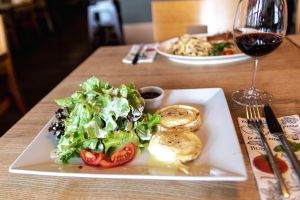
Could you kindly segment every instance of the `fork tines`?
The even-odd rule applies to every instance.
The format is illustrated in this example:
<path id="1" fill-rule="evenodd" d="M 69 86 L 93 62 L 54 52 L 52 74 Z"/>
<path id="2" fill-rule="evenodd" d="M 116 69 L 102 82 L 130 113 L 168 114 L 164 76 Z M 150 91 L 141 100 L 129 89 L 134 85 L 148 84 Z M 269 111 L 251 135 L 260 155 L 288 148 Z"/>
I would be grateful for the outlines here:
<path id="1" fill-rule="evenodd" d="M 261 117 L 259 109 L 257 105 L 246 105 L 246 114 L 248 122 L 249 122 L 257 126 L 260 126 L 261 124 Z"/>

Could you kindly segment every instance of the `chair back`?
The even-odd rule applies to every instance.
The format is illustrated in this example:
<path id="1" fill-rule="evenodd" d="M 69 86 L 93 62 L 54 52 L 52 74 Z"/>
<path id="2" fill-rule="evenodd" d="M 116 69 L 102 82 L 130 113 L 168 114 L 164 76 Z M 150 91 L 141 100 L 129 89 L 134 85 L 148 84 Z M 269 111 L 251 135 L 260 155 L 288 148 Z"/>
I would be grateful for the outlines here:
<path id="1" fill-rule="evenodd" d="M 3 18 L 0 14 L 0 55 L 3 55 L 8 53 L 7 39 L 6 36 L 5 28 Z"/>
<path id="2" fill-rule="evenodd" d="M 295 28 L 295 32 L 296 34 L 300 34 L 300 0 L 298 0 L 296 8 L 296 15 Z"/>
<path id="3" fill-rule="evenodd" d="M 37 8 L 46 8 L 47 6 L 46 0 L 33 0 L 33 2 Z"/>
<path id="4" fill-rule="evenodd" d="M 0 14 L 0 81 L 1 89 L 0 98 L 0 116 L 7 110 L 9 106 L 13 104 L 13 100 L 14 102 L 17 106 L 21 114 L 23 114 L 26 112 L 26 108 L 21 95 L 19 89 L 15 76 L 8 45 L 6 34 L 5 26 L 4 25 L 3 18 Z M 7 90 L 8 92 L 5 91 Z"/>
<path id="5" fill-rule="evenodd" d="M 10 1 L 14 4 L 30 3 L 34 2 L 32 1 L 34 0 L 12 0 Z"/>
<path id="6" fill-rule="evenodd" d="M 207 33 L 212 34 L 232 30 L 234 18 L 238 2 L 238 0 L 152 0 L 152 17 L 154 33 L 154 40 L 160 42 L 164 40 L 182 35 L 189 32 L 187 30 L 193 30 L 193 34 L 198 31 L 200 33 L 206 31 L 206 25 L 207 27 Z"/>

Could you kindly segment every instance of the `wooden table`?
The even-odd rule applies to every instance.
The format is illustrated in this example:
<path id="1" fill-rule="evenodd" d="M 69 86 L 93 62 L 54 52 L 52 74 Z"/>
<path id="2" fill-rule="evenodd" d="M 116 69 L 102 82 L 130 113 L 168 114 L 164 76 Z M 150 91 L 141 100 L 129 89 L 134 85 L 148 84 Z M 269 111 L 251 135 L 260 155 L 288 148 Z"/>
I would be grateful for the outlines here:
<path id="1" fill-rule="evenodd" d="M 103 199 L 203 199 L 259 199 L 258 193 L 248 157 L 237 124 L 237 116 L 245 116 L 242 108 L 234 104 L 230 97 L 232 91 L 250 86 L 253 64 L 251 60 L 240 63 L 234 63 L 226 65 L 197 67 L 174 63 L 159 55 L 153 64 L 141 64 L 133 66 L 122 64 L 121 61 L 131 46 L 122 46 L 120 47 L 108 47 L 100 48 L 66 78 L 44 98 L 0 139 L 0 189 L 0 199 L 92 199 L 96 198 Z M 81 82 L 87 79 L 93 75 L 107 81 L 116 86 L 123 83 L 135 82 L 138 87 L 150 85 L 156 85 L 166 89 L 193 88 L 208 88 L 219 87 L 224 88 L 225 93 L 236 128 L 245 160 L 248 176 L 248 180 L 244 182 L 199 182 L 177 181 L 135 180 L 95 179 L 62 177 L 50 177 L 30 175 L 12 174 L 8 173 L 8 167 L 32 140 L 53 114 L 57 107 L 52 99 L 68 96 L 76 90 Z M 261 59 L 259 71 L 257 75 L 257 86 L 272 93 L 275 98 L 273 106 L 276 113 L 280 115 L 300 114 L 300 108 L 300 49 L 286 39 L 279 48 L 271 54 Z"/>
<path id="2" fill-rule="evenodd" d="M 289 40 L 294 43 L 294 44 L 300 48 L 300 34 L 295 34 L 291 35 L 288 35 L 287 38 Z"/>

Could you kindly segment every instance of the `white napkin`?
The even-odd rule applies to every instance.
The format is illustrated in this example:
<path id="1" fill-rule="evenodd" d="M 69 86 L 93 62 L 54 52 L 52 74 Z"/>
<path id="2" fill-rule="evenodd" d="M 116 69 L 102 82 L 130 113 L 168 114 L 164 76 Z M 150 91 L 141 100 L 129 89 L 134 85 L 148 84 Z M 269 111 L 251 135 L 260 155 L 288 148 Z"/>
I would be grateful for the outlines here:
<path id="1" fill-rule="evenodd" d="M 248 124 L 246 119 L 242 118 L 238 118 L 239 125 L 249 156 L 252 168 L 257 184 L 261 200 L 280 200 L 279 192 L 275 184 L 275 176 L 270 173 L 266 173 L 258 168 L 262 168 L 261 161 L 258 161 L 257 157 L 263 155 L 267 155 L 264 149 L 259 136 L 254 129 L 249 128 Z M 281 144 L 279 140 L 271 134 L 267 128 L 264 128 L 264 133 L 271 148 L 274 154 L 285 163 L 289 168 L 282 174 L 290 192 L 290 196 L 289 200 L 300 200 L 300 181 L 297 176 L 293 169 L 291 164 L 286 154 L 281 151 L 278 151 Z M 285 135 L 289 141 L 299 145 L 299 150 L 295 152 L 296 156 L 300 159 L 300 120 L 298 115 L 292 115 L 279 118 L 278 119 L 279 122 L 284 131 Z M 264 127 L 268 126 L 263 118 Z"/>
<path id="2" fill-rule="evenodd" d="M 155 49 L 156 49 L 157 44 L 156 43 L 153 43 L 149 44 L 145 44 L 143 47 L 143 48 L 140 53 L 140 56 L 137 63 L 149 63 L 153 62 L 157 53 Z M 136 54 L 139 50 L 142 45 L 134 44 L 136 45 L 133 45 L 128 54 L 123 58 L 122 62 L 128 64 L 132 64 L 134 58 Z"/>

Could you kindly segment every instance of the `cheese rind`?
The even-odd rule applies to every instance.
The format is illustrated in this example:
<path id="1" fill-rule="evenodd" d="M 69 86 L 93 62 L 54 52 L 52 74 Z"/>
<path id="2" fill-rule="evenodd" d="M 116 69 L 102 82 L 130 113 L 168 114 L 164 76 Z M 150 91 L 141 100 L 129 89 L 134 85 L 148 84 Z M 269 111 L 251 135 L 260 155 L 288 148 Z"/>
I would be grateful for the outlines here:
<path id="1" fill-rule="evenodd" d="M 156 112 L 157 113 L 161 116 L 161 121 L 159 127 L 158 125 L 158 129 L 159 131 L 178 130 L 187 130 L 194 131 L 198 129 L 201 125 L 201 120 L 200 111 L 197 109 L 191 106 L 185 105 L 170 105 L 172 106 L 168 106 L 161 109 Z"/>

